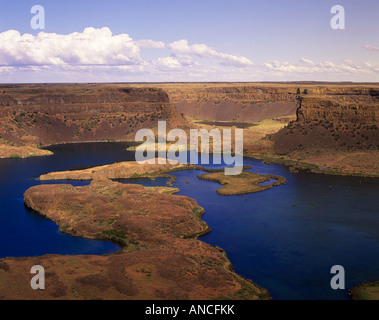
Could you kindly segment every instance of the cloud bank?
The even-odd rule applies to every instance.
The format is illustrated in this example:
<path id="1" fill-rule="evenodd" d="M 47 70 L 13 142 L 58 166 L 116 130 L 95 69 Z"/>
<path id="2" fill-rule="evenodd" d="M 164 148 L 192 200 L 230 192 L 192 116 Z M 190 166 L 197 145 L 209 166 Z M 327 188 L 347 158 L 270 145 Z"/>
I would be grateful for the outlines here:
<path id="1" fill-rule="evenodd" d="M 270 62 L 266 62 L 265 65 L 268 71 L 271 71 L 279 73 L 294 74 L 307 74 L 311 75 L 320 74 L 326 74 L 330 73 L 337 74 L 369 74 L 376 70 L 372 69 L 370 65 L 366 63 L 365 65 L 354 64 L 354 62 L 350 60 L 345 60 L 341 63 L 337 64 L 329 61 L 327 61 L 316 63 L 309 59 L 301 58 L 297 64 L 292 64 L 289 62 L 280 62 L 275 60 Z"/>
<path id="2" fill-rule="evenodd" d="M 348 60 L 337 62 L 325 61 L 317 63 L 303 56 L 295 62 L 281 61 L 265 61 L 258 64 L 244 56 L 222 52 L 205 44 L 190 43 L 186 38 L 169 43 L 147 39 L 135 40 L 126 33 L 114 35 L 108 27 L 96 29 L 89 27 L 80 32 L 75 32 L 67 35 L 42 32 L 35 36 L 31 34 L 22 34 L 14 29 L 0 33 L 0 82 L 82 82 L 153 81 L 240 81 L 307 80 L 358 81 L 379 81 L 379 63 L 374 61 L 358 64 Z M 153 50 L 155 54 L 153 60 L 143 59 L 145 50 Z M 379 48 L 367 45 L 364 49 L 378 53 Z"/>
<path id="3" fill-rule="evenodd" d="M 29 34 L 21 35 L 18 31 L 12 30 L 7 31 L 0 34 L 0 65 L 61 65 L 65 64 L 80 65 L 133 65 L 141 63 L 140 51 L 139 47 L 128 34 L 112 35 L 112 32 L 107 28 L 96 29 L 92 28 L 87 28 L 81 33 L 77 32 L 65 35 L 41 32 L 36 36 Z"/>
<path id="4" fill-rule="evenodd" d="M 41 32 L 36 36 L 29 34 L 21 35 L 17 30 L 12 30 L 6 31 L 0 34 L 0 65 L 6 66 L 37 65 L 62 65 L 66 64 L 75 65 L 138 65 L 143 63 L 140 52 L 140 48 L 167 49 L 171 50 L 173 54 L 184 54 L 187 56 L 195 56 L 208 59 L 213 59 L 225 65 L 239 66 L 254 65 L 251 61 L 245 57 L 227 54 L 218 52 L 204 44 L 197 44 L 189 45 L 188 40 L 180 40 L 166 45 L 160 41 L 155 41 L 147 39 L 135 41 L 127 34 L 113 35 L 110 29 L 106 27 L 99 29 L 91 28 L 85 28 L 82 33 L 76 32 L 66 35 Z M 173 66 L 174 58 L 166 57 L 164 61 L 169 62 Z M 178 59 L 174 63 L 180 63 Z"/>

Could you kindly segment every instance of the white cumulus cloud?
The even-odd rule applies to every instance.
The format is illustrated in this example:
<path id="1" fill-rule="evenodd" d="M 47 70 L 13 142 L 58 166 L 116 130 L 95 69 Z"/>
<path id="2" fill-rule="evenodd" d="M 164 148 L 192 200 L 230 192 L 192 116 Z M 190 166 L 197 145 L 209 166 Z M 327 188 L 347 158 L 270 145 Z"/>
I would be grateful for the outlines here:
<path id="1" fill-rule="evenodd" d="M 137 64 L 141 62 L 140 49 L 128 34 L 113 35 L 109 28 L 104 27 L 100 29 L 90 28 L 86 28 L 82 33 L 76 32 L 66 35 L 41 32 L 36 36 L 27 33 L 22 35 L 17 31 L 11 29 L 0 34 L 0 65 L 60 65 L 64 64 L 83 65 L 110 65 Z"/>
<path id="2" fill-rule="evenodd" d="M 135 42 L 138 47 L 141 48 L 150 48 L 159 49 L 163 49 L 166 47 L 164 43 L 165 42 L 160 41 L 156 41 L 148 39 L 143 39 Z"/>
<path id="3" fill-rule="evenodd" d="M 290 80 L 319 80 L 379 81 L 379 60 L 358 64 L 351 60 L 318 62 L 302 57 L 294 57 L 294 61 L 264 61 L 254 64 L 248 57 L 222 52 L 205 44 L 191 43 L 185 39 L 169 43 L 148 39 L 134 40 L 127 34 L 114 34 L 106 27 L 97 29 L 89 27 L 80 32 L 61 34 L 41 32 L 36 35 L 10 30 L 0 33 L 0 82 L 41 82 L 80 81 L 87 82 L 116 81 L 257 81 Z M 379 52 L 379 47 L 365 46 L 368 51 Z"/>
<path id="4" fill-rule="evenodd" d="M 183 39 L 171 43 L 167 45 L 174 53 L 178 53 L 182 54 L 193 55 L 203 58 L 211 59 L 215 59 L 219 60 L 221 64 L 225 65 L 238 66 L 236 67 L 251 66 L 255 64 L 246 57 L 233 55 L 219 52 L 211 48 L 204 44 L 195 44 L 189 45 L 188 40 Z"/>
<path id="5" fill-rule="evenodd" d="M 212 59 L 223 65 L 237 67 L 252 66 L 253 62 L 245 57 L 218 52 L 204 44 L 189 44 L 187 40 L 179 40 L 166 45 L 164 42 L 145 39 L 135 41 L 127 34 L 113 35 L 110 29 L 106 27 L 98 29 L 90 27 L 81 32 L 75 32 L 67 35 L 41 32 L 35 36 L 31 34 L 22 34 L 15 30 L 10 30 L 0 33 L 0 65 L 5 66 L 38 65 L 62 65 L 66 64 L 75 65 L 137 65 L 142 63 L 140 49 L 146 48 L 171 50 L 173 54 L 178 56 L 177 60 L 173 57 L 162 58 L 156 62 L 164 66 L 175 67 L 182 64 L 179 60 L 187 60 L 186 65 L 191 64 L 191 56 Z"/>
<path id="6" fill-rule="evenodd" d="M 321 74 L 334 73 L 338 74 L 353 73 L 358 73 L 367 74 L 372 72 L 366 63 L 365 67 L 357 64 L 350 60 L 344 60 L 341 64 L 336 64 L 329 61 L 315 63 L 309 59 L 301 58 L 301 64 L 293 64 L 289 62 L 269 61 L 264 64 L 265 68 L 270 71 L 281 72 L 287 74 Z"/>
<path id="7" fill-rule="evenodd" d="M 179 69 L 183 66 L 182 65 L 176 58 L 172 57 L 166 57 L 162 58 L 159 58 L 155 61 L 152 63 L 159 68 L 160 66 L 161 68 L 159 69 L 170 70 Z"/>
<path id="8" fill-rule="evenodd" d="M 299 60 L 304 63 L 306 65 L 310 66 L 314 66 L 314 62 L 308 59 L 302 58 Z"/>

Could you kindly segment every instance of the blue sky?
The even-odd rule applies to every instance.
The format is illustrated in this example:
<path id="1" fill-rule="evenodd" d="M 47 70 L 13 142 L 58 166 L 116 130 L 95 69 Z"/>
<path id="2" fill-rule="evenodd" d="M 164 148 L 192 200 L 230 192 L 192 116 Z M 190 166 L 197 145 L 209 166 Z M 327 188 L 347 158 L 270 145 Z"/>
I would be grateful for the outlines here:
<path id="1" fill-rule="evenodd" d="M 233 1 L 215 0 L 134 0 L 83 1 L 29 0 L 0 1 L 0 82 L 55 82 L 160 81 L 278 81 L 301 80 L 350 81 L 379 81 L 379 1 L 375 0 L 265 0 L 237 0 Z M 32 30 L 30 23 L 33 16 L 30 12 L 31 6 L 39 4 L 45 8 L 45 30 Z M 342 5 L 345 10 L 345 30 L 333 30 L 329 24 L 333 16 L 330 12 L 333 5 Z"/>

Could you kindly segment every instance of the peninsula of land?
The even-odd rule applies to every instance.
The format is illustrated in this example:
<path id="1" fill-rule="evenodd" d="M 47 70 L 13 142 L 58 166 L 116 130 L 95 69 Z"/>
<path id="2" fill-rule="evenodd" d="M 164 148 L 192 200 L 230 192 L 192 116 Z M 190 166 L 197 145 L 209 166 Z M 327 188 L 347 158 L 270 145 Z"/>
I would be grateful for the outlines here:
<path id="1" fill-rule="evenodd" d="M 111 167 L 92 169 L 94 176 L 72 176 L 77 177 L 93 178 L 89 186 L 75 187 L 69 184 L 45 185 L 37 185 L 27 190 L 24 195 L 25 205 L 54 222 L 60 227 L 60 231 L 76 236 L 114 241 L 122 247 L 115 254 L 96 256 L 73 256 L 49 255 L 38 257 L 0 259 L 0 298 L 5 299 L 254 299 L 270 299 L 269 293 L 258 285 L 236 274 L 224 251 L 198 240 L 199 236 L 211 230 L 201 217 L 205 210 L 193 199 L 173 194 L 178 189 L 166 187 L 145 187 L 133 184 L 125 184 L 109 180 L 106 176 L 115 177 Z M 43 265 L 46 272 L 46 290 L 32 290 L 26 277 L 30 274 L 30 265 Z M 177 164 L 160 170 L 154 165 L 148 165 L 138 173 L 154 175 L 171 170 L 178 170 L 187 167 Z M 135 167 L 132 162 L 124 172 L 136 174 Z"/>

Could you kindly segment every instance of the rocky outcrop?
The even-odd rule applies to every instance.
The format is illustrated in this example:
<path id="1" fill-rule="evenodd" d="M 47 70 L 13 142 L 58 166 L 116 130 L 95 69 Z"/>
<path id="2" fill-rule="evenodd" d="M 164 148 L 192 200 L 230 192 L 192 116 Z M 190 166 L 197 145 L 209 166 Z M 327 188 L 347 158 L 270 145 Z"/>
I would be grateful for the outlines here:
<path id="1" fill-rule="evenodd" d="M 379 87 L 375 84 L 371 85 L 367 84 L 319 83 L 311 83 L 302 82 L 300 83 L 211 83 L 161 85 L 160 87 L 166 91 L 177 108 L 179 112 L 201 119 L 224 121 L 242 121 L 253 122 L 294 114 L 297 108 L 297 100 L 300 95 L 305 99 L 316 99 L 324 100 L 323 104 L 327 108 L 328 101 L 345 107 L 368 108 L 375 107 L 379 100 Z"/>
<path id="2" fill-rule="evenodd" d="M 367 95 L 362 95 L 362 102 L 355 102 L 357 96 L 347 96 L 342 100 L 334 100 L 330 97 L 328 98 L 310 97 L 302 97 L 299 99 L 297 112 L 297 120 L 290 123 L 287 127 L 275 134 L 275 152 L 279 154 L 286 154 L 295 150 L 322 148 L 328 148 L 338 150 L 377 150 L 379 147 L 379 99 L 375 96 Z M 336 92 L 335 97 L 339 97 Z M 365 92 L 372 92 L 368 90 Z"/>
<path id="3" fill-rule="evenodd" d="M 379 121 L 379 99 L 376 103 L 371 101 L 366 103 L 367 96 L 362 96 L 362 98 L 359 102 L 344 100 L 335 100 L 324 98 L 314 97 L 308 98 L 303 96 L 299 102 L 297 113 L 297 122 L 303 122 L 303 123 L 315 121 L 326 120 L 336 123 L 359 124 L 377 124 Z"/>
<path id="4" fill-rule="evenodd" d="M 299 161 L 317 166 L 319 171 L 341 174 L 379 176 L 379 165 L 377 160 L 379 152 L 379 98 L 377 86 L 367 87 L 360 87 L 352 87 L 310 88 L 307 95 L 301 95 L 298 100 L 297 119 L 289 123 L 286 127 L 270 137 L 272 144 L 272 153 L 276 156 L 283 156 L 287 159 Z"/>
<path id="5" fill-rule="evenodd" d="M 253 122 L 290 115 L 295 113 L 296 109 L 296 103 L 297 89 L 293 87 L 269 86 L 254 84 L 197 84 L 188 84 L 165 89 L 178 111 L 192 117 L 204 120 Z"/>

